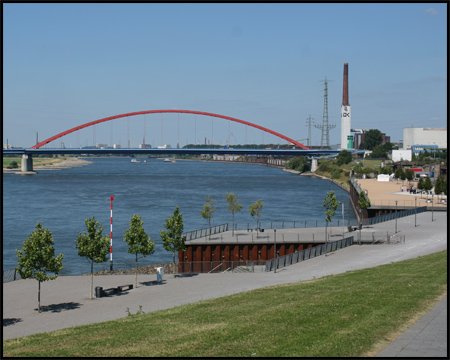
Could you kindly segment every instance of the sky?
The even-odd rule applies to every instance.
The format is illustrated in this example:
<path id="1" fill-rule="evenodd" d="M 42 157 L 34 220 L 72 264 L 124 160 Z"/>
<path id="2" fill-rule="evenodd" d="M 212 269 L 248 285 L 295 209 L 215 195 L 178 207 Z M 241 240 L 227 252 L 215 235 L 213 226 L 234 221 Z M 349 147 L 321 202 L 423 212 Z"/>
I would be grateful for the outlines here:
<path id="1" fill-rule="evenodd" d="M 317 125 L 322 125 L 324 117 L 324 79 L 328 80 L 328 115 L 330 144 L 339 144 L 344 62 L 348 64 L 352 128 L 381 130 L 395 142 L 402 140 L 404 127 L 447 127 L 447 3 L 372 3 L 316 4 L 312 3 L 242 4 L 226 3 L 212 4 L 96 3 L 3 3 L 3 143 L 26 148 L 54 135 L 82 124 L 115 115 L 138 111 L 171 109 L 200 111 L 229 116 L 265 127 L 306 144 L 308 136 L 308 116 Z M 122 118 L 82 130 L 52 143 L 56 147 L 91 146 L 95 143 L 127 145 L 129 139 L 132 148 L 143 141 L 154 146 L 211 142 L 215 144 L 286 143 L 282 139 L 244 125 L 208 116 L 179 114 L 154 114 Z M 312 125 L 310 145 L 321 145 L 321 130 Z"/>

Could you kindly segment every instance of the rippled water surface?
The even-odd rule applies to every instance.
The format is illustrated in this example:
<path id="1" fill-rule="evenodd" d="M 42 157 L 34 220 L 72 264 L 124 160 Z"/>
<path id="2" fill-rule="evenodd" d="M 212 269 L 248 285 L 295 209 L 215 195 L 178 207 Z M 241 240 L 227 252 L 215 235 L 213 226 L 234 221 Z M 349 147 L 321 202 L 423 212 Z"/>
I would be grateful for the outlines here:
<path id="1" fill-rule="evenodd" d="M 114 196 L 113 207 L 113 263 L 133 263 L 134 255 L 128 253 L 123 237 L 133 213 L 141 215 L 146 232 L 156 243 L 156 253 L 144 259 L 149 263 L 170 262 L 173 255 L 163 249 L 158 230 L 164 229 L 163 224 L 178 205 L 183 215 L 185 232 L 207 227 L 207 223 L 200 215 L 207 194 L 217 201 L 213 224 L 217 225 L 233 221 L 231 214 L 226 208 L 225 193 L 234 192 L 243 206 L 242 212 L 236 215 L 235 222 L 243 225 L 249 222 L 252 227 L 255 222 L 248 212 L 248 206 L 260 198 L 264 204 L 261 221 L 298 221 L 324 219 L 325 211 L 322 204 L 327 192 L 334 190 L 338 199 L 348 207 L 349 194 L 329 181 L 311 177 L 294 175 L 275 168 L 256 165 L 190 161 L 164 162 L 158 159 L 149 159 L 144 163 L 131 163 L 129 158 L 93 158 L 91 165 L 56 171 L 42 171 L 35 175 L 27 176 L 11 174 L 3 174 L 3 269 L 15 268 L 17 259 L 15 249 L 20 249 L 22 243 L 35 228 L 37 221 L 52 232 L 55 243 L 55 252 L 64 254 L 64 274 L 80 273 L 80 263 L 88 263 L 77 255 L 75 243 L 79 231 L 85 232 L 85 219 L 94 216 L 103 226 L 105 236 L 110 234 L 110 196 Z"/>

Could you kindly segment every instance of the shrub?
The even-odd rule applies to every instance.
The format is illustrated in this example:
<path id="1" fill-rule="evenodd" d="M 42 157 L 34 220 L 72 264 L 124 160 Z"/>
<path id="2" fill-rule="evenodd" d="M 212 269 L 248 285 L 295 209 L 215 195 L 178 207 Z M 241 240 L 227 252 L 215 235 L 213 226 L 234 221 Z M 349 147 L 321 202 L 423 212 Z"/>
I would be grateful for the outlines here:
<path id="1" fill-rule="evenodd" d="M 331 173 L 331 178 L 333 179 L 337 179 L 339 178 L 342 171 L 342 169 L 334 169 Z"/>
<path id="2" fill-rule="evenodd" d="M 18 167 L 18 163 L 14 160 L 12 161 L 11 161 L 7 167 L 9 169 L 19 168 Z"/>
<path id="3" fill-rule="evenodd" d="M 345 150 L 342 150 L 338 155 L 335 162 L 337 164 L 335 165 L 341 166 L 341 165 L 350 163 L 352 160 L 352 155 L 349 151 Z"/>
<path id="4" fill-rule="evenodd" d="M 328 160 L 327 162 L 321 163 L 319 166 L 319 170 L 325 172 L 329 172 L 331 169 L 331 165 Z"/>

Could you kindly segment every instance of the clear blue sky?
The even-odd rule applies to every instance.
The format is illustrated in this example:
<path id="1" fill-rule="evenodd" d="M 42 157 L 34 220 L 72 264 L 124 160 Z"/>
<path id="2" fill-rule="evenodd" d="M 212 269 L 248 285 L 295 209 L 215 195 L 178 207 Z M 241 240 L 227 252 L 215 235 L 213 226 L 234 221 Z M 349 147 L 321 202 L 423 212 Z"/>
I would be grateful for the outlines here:
<path id="1" fill-rule="evenodd" d="M 3 6 L 3 145 L 7 141 L 15 146 L 29 147 L 35 144 L 37 131 L 40 141 L 75 126 L 105 117 L 134 111 L 166 109 L 197 110 L 225 115 L 262 125 L 297 140 L 308 137 L 307 118 L 310 114 L 318 125 L 323 122 L 323 78 L 331 80 L 328 85 L 328 122 L 337 126 L 330 131 L 330 143 L 337 144 L 340 140 L 340 106 L 342 102 L 343 63 L 349 63 L 349 101 L 352 107 L 352 128 L 378 129 L 390 136 L 393 142 L 403 139 L 403 127 L 447 127 L 447 3 L 369 4 L 91 4 L 35 4 L 7 3 Z M 155 146 L 166 143 L 183 145 L 206 139 L 219 143 L 267 143 L 280 141 L 273 136 L 223 120 L 182 115 L 164 115 L 161 130 L 161 114 L 118 120 L 64 139 L 66 147 L 99 143 L 126 143 L 128 128 L 134 145 L 146 136 L 146 142 Z M 320 129 L 312 128 L 312 144 L 320 146 Z"/>

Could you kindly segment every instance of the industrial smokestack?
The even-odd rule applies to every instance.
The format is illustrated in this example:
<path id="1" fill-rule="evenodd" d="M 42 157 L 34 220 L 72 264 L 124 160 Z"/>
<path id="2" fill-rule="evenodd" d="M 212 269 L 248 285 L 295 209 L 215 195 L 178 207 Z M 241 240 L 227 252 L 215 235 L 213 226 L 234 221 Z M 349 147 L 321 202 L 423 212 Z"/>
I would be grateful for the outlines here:
<path id="1" fill-rule="evenodd" d="M 343 89 L 343 99 L 341 107 L 341 149 L 353 148 L 353 137 L 351 134 L 351 107 L 349 103 L 348 88 L 348 63 L 344 63 Z"/>
<path id="2" fill-rule="evenodd" d="M 344 63 L 343 83 L 343 98 L 342 105 L 349 105 L 348 88 L 348 63 Z"/>

